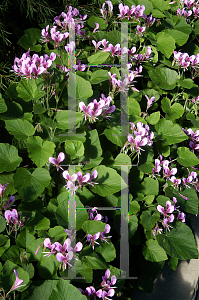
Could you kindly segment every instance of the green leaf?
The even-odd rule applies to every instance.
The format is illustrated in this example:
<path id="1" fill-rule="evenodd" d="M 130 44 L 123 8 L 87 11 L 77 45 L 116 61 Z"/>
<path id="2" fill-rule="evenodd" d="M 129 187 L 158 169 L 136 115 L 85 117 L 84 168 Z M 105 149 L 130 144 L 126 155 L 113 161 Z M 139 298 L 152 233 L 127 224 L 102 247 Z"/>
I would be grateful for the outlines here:
<path id="1" fill-rule="evenodd" d="M 178 258 L 173 257 L 169 257 L 168 262 L 168 264 L 172 270 L 176 271 L 176 269 L 178 265 Z"/>
<path id="2" fill-rule="evenodd" d="M 9 237 L 4 235 L 0 235 L 1 244 L 2 243 L 4 244 L 0 246 L 0 258 L 4 252 L 9 248 L 10 248 L 10 241 Z"/>
<path id="3" fill-rule="evenodd" d="M 58 280 L 46 280 L 43 282 L 39 282 L 42 284 L 37 285 L 31 284 L 31 285 L 27 290 L 22 293 L 22 300 L 39 300 L 37 299 L 44 300 L 49 300 L 50 294 L 51 296 L 52 291 L 58 282 Z M 34 283 L 37 284 L 37 282 Z"/>
<path id="4" fill-rule="evenodd" d="M 6 250 L 8 251 L 5 251 L 1 258 L 5 261 L 9 260 L 16 264 L 21 264 L 22 256 L 21 254 L 24 253 L 24 249 L 17 247 L 19 246 L 13 245 L 11 246 Z M 5 239 L 7 243 L 7 239 L 6 236 L 2 236 L 5 238 Z"/>
<path id="5" fill-rule="evenodd" d="M 134 235 L 138 227 L 138 219 L 136 215 L 133 215 L 129 216 L 129 226 L 128 224 L 129 228 L 129 239 Z"/>
<path id="6" fill-rule="evenodd" d="M 107 262 L 106 264 L 105 260 L 102 260 L 102 255 L 101 257 L 95 256 L 89 256 L 85 255 L 82 259 L 83 263 L 87 266 L 95 270 L 102 269 L 107 269 L 108 267 Z"/>
<path id="7" fill-rule="evenodd" d="M 149 75 L 149 76 L 154 83 L 162 89 L 165 90 L 171 90 L 175 88 L 177 80 L 178 80 L 178 73 L 175 71 L 168 68 L 155 68 L 148 71 Z"/>
<path id="8" fill-rule="evenodd" d="M 173 257 L 175 257 L 182 260 L 193 259 L 197 259 L 198 257 L 198 252 L 193 234 L 190 228 L 186 225 L 179 221 L 173 227 L 170 231 L 167 231 L 167 233 L 163 235 L 157 235 L 156 238 L 161 247 L 165 249 L 166 253 Z"/>
<path id="9" fill-rule="evenodd" d="M 114 245 L 111 243 L 105 243 L 105 242 L 101 244 L 99 248 L 98 246 L 95 251 L 103 256 L 106 262 L 110 262 L 114 260 L 116 257 L 116 251 Z"/>
<path id="10" fill-rule="evenodd" d="M 160 120 L 160 112 L 158 111 L 156 112 L 155 112 L 149 115 L 146 119 L 149 124 L 154 125 Z"/>
<path id="11" fill-rule="evenodd" d="M 0 173 L 5 172 L 3 171 L 10 172 L 16 169 L 20 164 L 22 162 L 22 158 L 18 156 L 18 152 L 17 148 L 11 145 L 7 144 L 0 143 Z"/>
<path id="12" fill-rule="evenodd" d="M 91 86 L 90 82 L 81 77 L 77 75 L 76 76 L 74 82 L 74 83 L 76 86 L 76 97 L 75 97 L 76 99 L 87 98 L 91 97 L 93 94 L 92 86 Z"/>
<path id="13" fill-rule="evenodd" d="M 63 111 L 58 111 L 55 118 L 57 122 L 57 127 L 60 129 L 70 129 L 71 127 L 71 119 L 73 123 L 73 119 L 76 118 L 76 124 L 81 121 L 82 121 L 83 117 L 82 118 L 82 113 L 78 113 L 73 111 L 67 110 L 61 110 Z"/>
<path id="14" fill-rule="evenodd" d="M 94 64 L 96 65 L 104 63 L 109 56 L 109 53 L 105 52 L 101 52 L 101 51 L 97 53 L 92 55 L 91 56 L 87 58 L 89 63 L 90 64 Z"/>
<path id="15" fill-rule="evenodd" d="M 87 131 L 86 137 L 86 141 L 84 144 L 85 149 L 84 158 L 85 161 L 90 161 L 92 158 L 92 160 L 96 159 L 102 155 L 102 150 L 99 138 L 98 133 L 96 129 L 93 130 L 88 132 Z"/>
<path id="16" fill-rule="evenodd" d="M 148 205 L 152 204 L 154 200 L 155 196 L 156 195 L 147 195 L 144 199 L 147 204 Z"/>
<path id="17" fill-rule="evenodd" d="M 4 217 L 0 215 L 0 233 L 4 231 L 6 227 L 6 222 Z"/>
<path id="18" fill-rule="evenodd" d="M 67 154 L 71 156 L 72 159 L 76 158 L 77 156 L 80 157 L 78 156 L 83 156 L 84 152 L 84 146 L 82 142 L 81 141 L 77 141 L 67 140 L 65 142 L 65 150 Z"/>
<path id="19" fill-rule="evenodd" d="M 105 35 L 105 39 L 114 46 L 118 43 L 121 44 L 121 34 L 120 30 L 114 30 L 107 32 Z"/>
<path id="20" fill-rule="evenodd" d="M 7 111 L 7 105 L 6 105 L 4 100 L 1 95 L 0 93 L 0 113 L 3 113 Z"/>
<path id="21" fill-rule="evenodd" d="M 187 41 L 189 37 L 189 35 L 181 31 L 173 29 L 167 29 L 163 31 L 165 32 L 165 33 L 170 35 L 172 38 L 173 36 L 173 38 L 178 46 L 179 47 L 184 45 Z"/>
<path id="22" fill-rule="evenodd" d="M 108 72 L 107 70 L 98 70 L 94 72 L 91 75 L 90 80 L 91 84 L 97 84 L 99 83 L 110 79 L 110 75 L 109 77 Z"/>
<path id="23" fill-rule="evenodd" d="M 150 230 L 155 226 L 156 222 L 160 219 L 160 215 L 159 212 L 155 211 L 151 216 L 151 213 L 148 211 L 143 211 L 140 217 L 140 222 L 143 226 L 146 231 Z"/>
<path id="24" fill-rule="evenodd" d="M 158 134 L 161 135 L 161 139 L 162 139 L 169 145 L 179 143 L 189 138 L 187 136 L 182 130 L 181 127 L 177 124 L 173 124 L 172 121 L 163 119 L 162 119 L 155 125 L 155 128 Z"/>
<path id="25" fill-rule="evenodd" d="M 58 207 L 55 214 L 57 221 L 58 225 L 65 227 L 63 228 L 68 228 L 68 193 L 63 193 L 65 198 L 65 201 L 64 201 L 58 205 Z"/>
<path id="26" fill-rule="evenodd" d="M 160 140 L 157 140 L 156 142 L 156 146 L 158 153 L 164 156 L 164 157 L 168 157 L 170 154 L 170 148 L 167 144 Z"/>
<path id="27" fill-rule="evenodd" d="M 46 108 L 41 104 L 34 104 L 33 109 L 34 114 L 43 114 L 46 110 Z"/>
<path id="28" fill-rule="evenodd" d="M 76 229 L 77 231 L 82 229 L 82 227 L 84 223 L 84 222 L 88 220 L 88 215 L 87 211 L 84 206 L 79 199 L 79 198 L 76 194 Z"/>
<path id="29" fill-rule="evenodd" d="M 126 185 L 124 181 L 121 177 L 116 171 L 111 168 L 101 165 L 102 166 L 98 166 L 94 169 L 98 171 L 98 176 L 95 181 L 98 183 L 94 187 L 90 187 L 91 191 L 103 197 L 105 197 L 108 195 L 110 195 L 120 191 L 121 190 L 126 187 Z"/>
<path id="30" fill-rule="evenodd" d="M 87 22 L 90 27 L 95 28 L 95 23 L 98 23 L 99 24 L 99 28 L 100 30 L 104 30 L 107 26 L 105 20 L 99 17 L 97 17 L 93 15 L 93 16 L 90 17 L 87 21 Z"/>
<path id="31" fill-rule="evenodd" d="M 147 195 L 158 195 L 159 191 L 159 181 L 149 177 L 145 177 L 147 178 L 144 178 L 144 180 L 141 185 L 143 189 L 142 192 Z"/>
<path id="32" fill-rule="evenodd" d="M 131 167 L 131 160 L 130 158 L 127 154 L 121 153 L 117 155 L 114 161 L 113 167 L 115 165 L 129 165 L 129 170 Z M 119 166 L 118 168 L 120 168 Z"/>
<path id="33" fill-rule="evenodd" d="M 25 248 L 26 249 L 28 245 L 30 245 L 34 240 L 35 242 L 35 239 L 34 234 L 29 232 L 26 227 L 25 230 L 24 230 L 19 234 L 18 235 L 16 239 L 16 245 L 21 248 Z"/>
<path id="34" fill-rule="evenodd" d="M 179 31 L 180 31 L 188 35 L 191 33 L 192 29 L 192 28 L 187 22 L 185 19 L 186 18 L 180 18 L 176 23 L 174 28 Z"/>
<path id="35" fill-rule="evenodd" d="M 54 288 L 50 297 L 49 300 L 58 300 L 56 299 L 63 300 L 72 300 L 70 299 L 77 300 L 86 300 L 87 298 L 86 296 L 81 294 L 80 290 L 68 282 L 67 280 L 59 279 L 59 280 L 55 288 Z"/>
<path id="36" fill-rule="evenodd" d="M 178 163 L 179 163 L 185 167 L 193 167 L 199 164 L 199 160 L 196 155 L 192 152 L 186 147 L 179 147 L 177 151 L 177 153 L 179 157 L 177 159 Z"/>
<path id="37" fill-rule="evenodd" d="M 31 78 L 33 79 L 21 79 L 17 87 L 18 97 L 22 98 L 24 101 L 28 102 L 31 100 L 38 100 L 42 97 L 44 96 L 44 91 L 42 91 L 42 89 L 43 85 L 38 81 L 36 85 L 35 79 Z"/>
<path id="38" fill-rule="evenodd" d="M 188 89 L 191 89 L 193 86 L 194 82 L 191 78 L 187 78 L 183 79 L 181 77 L 180 81 L 179 78 L 177 82 L 181 87 Z"/>
<path id="39" fill-rule="evenodd" d="M 182 105 L 178 103 L 174 103 L 171 107 L 171 103 L 169 98 L 165 97 L 166 98 L 163 98 L 161 102 L 162 106 L 162 110 L 166 113 L 166 119 L 169 119 L 173 121 L 173 120 L 178 119 L 183 116 L 184 110 L 184 109 Z"/>
<path id="40" fill-rule="evenodd" d="M 196 192 L 194 188 L 192 187 L 180 192 L 180 194 L 179 195 L 179 192 L 170 187 L 169 187 L 165 189 L 166 193 L 166 196 L 170 197 L 172 200 L 172 197 L 176 197 L 178 205 L 180 206 L 180 210 L 183 211 L 193 214 L 198 214 L 198 206 L 199 200 Z M 186 200 L 180 195 L 181 194 L 189 199 L 187 200 Z"/>
<path id="41" fill-rule="evenodd" d="M 152 16 L 155 18 L 164 18 L 165 16 L 161 11 L 157 9 L 153 9 L 152 12 Z"/>
<path id="42" fill-rule="evenodd" d="M 49 157 L 53 156 L 55 145 L 53 142 L 47 141 L 43 141 L 41 137 L 38 136 L 28 137 L 27 141 L 29 156 L 32 160 L 37 166 L 37 167 L 41 167 L 48 162 Z"/>
<path id="43" fill-rule="evenodd" d="M 113 127 L 110 129 L 106 129 L 105 128 L 104 133 L 108 140 L 109 140 L 114 144 L 118 145 L 119 147 L 123 147 L 126 141 L 127 141 L 127 137 L 125 136 L 120 135 L 120 132 L 121 128 L 119 127 Z"/>
<path id="44" fill-rule="evenodd" d="M 129 111 L 129 115 L 137 115 L 139 116 L 141 112 L 141 109 L 139 103 L 136 101 L 137 100 L 131 97 L 129 97 L 129 101 L 128 105 Z"/>
<path id="45" fill-rule="evenodd" d="M 35 131 L 35 129 L 31 123 L 25 120 L 18 119 L 14 119 L 14 120 L 5 120 L 6 128 L 10 134 L 15 136 L 16 139 L 20 139 L 24 140 L 28 138 L 30 136 L 34 135 Z"/>
<path id="46" fill-rule="evenodd" d="M 83 231 L 87 234 L 89 234 L 93 235 L 97 233 L 105 230 L 105 226 L 106 224 L 100 221 L 94 220 L 87 220 L 89 221 L 85 221 L 82 227 Z"/>
<path id="47" fill-rule="evenodd" d="M 146 247 L 145 245 L 142 249 L 142 252 L 146 260 L 153 262 L 158 262 L 163 261 L 168 259 L 167 255 L 164 249 L 160 246 L 156 240 L 150 239 L 146 241 Z"/>
<path id="48" fill-rule="evenodd" d="M 176 47 L 175 46 L 175 41 L 173 37 L 168 34 L 164 32 L 158 32 L 156 38 L 157 36 L 157 49 L 169 59 L 173 52 Z"/>
<path id="49" fill-rule="evenodd" d="M 16 174 L 13 176 L 14 180 L 14 186 L 17 190 L 19 194 L 24 200 L 29 202 L 32 201 L 42 194 L 45 188 L 49 185 L 51 178 L 48 171 L 44 169 L 40 168 L 35 169 L 33 173 L 32 174 L 27 170 L 24 168 L 18 168 Z"/>
<path id="50" fill-rule="evenodd" d="M 46 257 L 42 256 L 40 260 L 37 264 L 38 271 L 40 276 L 45 279 L 52 278 L 50 279 L 58 278 L 57 275 L 57 271 L 59 264 L 59 262 L 57 260 L 55 255 L 51 255 L 50 257 Z M 48 252 L 48 250 L 46 249 L 47 251 L 45 252 Z"/>
<path id="51" fill-rule="evenodd" d="M 50 226 L 50 220 L 37 211 L 36 212 L 34 219 L 30 221 L 27 225 L 28 229 L 32 230 L 30 231 L 41 230 L 48 230 Z"/>

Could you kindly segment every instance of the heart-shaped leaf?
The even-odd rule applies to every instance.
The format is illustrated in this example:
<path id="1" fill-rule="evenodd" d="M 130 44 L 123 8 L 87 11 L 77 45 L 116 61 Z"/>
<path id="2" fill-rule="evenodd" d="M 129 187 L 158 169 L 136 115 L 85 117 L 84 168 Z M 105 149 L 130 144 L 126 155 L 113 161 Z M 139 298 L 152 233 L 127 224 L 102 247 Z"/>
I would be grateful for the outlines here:
<path id="1" fill-rule="evenodd" d="M 17 190 L 21 197 L 26 201 L 32 201 L 42 194 L 45 188 L 49 185 L 51 178 L 48 171 L 44 169 L 40 168 L 35 169 L 33 173 L 32 174 L 27 170 L 24 168 L 18 168 L 16 173 L 13 177 L 14 179 L 14 186 Z"/>

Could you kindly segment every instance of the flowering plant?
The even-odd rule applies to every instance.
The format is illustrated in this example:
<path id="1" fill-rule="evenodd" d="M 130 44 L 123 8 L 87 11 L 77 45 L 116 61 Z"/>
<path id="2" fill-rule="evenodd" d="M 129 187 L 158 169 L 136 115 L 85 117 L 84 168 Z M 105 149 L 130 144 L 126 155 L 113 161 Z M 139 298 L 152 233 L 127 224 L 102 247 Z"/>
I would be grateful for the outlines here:
<path id="1" fill-rule="evenodd" d="M 60 299 L 63 295 L 68 300 L 132 298 L 132 287 L 137 287 L 147 293 L 153 290 L 153 282 L 166 262 L 175 271 L 179 260 L 198 258 L 198 251 L 191 228 L 190 216 L 198 215 L 199 170 L 199 131 L 198 106 L 199 90 L 196 80 L 198 76 L 198 3 L 191 1 L 161 1 L 161 12 L 155 1 L 136 1 L 129 7 L 129 1 L 120 4 L 116 1 L 105 1 L 93 14 L 82 8 L 68 7 L 40 30 L 32 28 L 18 42 L 25 50 L 24 54 L 15 58 L 12 70 L 13 81 L 0 98 L 0 115 L 3 141 L 0 145 L 0 244 L 2 270 L 0 277 L 2 297 L 7 298 L 12 290 L 16 292 L 19 300 L 22 291 L 22 299 L 35 299 L 44 294 L 45 300 Z M 13 286 L 14 274 L 17 278 Z"/>

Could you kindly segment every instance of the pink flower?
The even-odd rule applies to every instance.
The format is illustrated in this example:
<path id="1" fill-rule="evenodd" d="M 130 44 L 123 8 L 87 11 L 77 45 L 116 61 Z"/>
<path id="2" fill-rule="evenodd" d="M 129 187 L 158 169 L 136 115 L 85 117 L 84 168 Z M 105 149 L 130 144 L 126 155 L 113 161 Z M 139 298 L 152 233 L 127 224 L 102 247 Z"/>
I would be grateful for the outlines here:
<path id="1" fill-rule="evenodd" d="M 94 245 L 95 243 L 99 245 L 100 245 L 97 241 L 96 243 L 97 238 L 98 240 L 100 236 L 100 232 L 97 233 L 92 236 L 93 235 L 89 234 L 87 236 L 87 241 L 91 243 L 90 244 L 89 247 L 91 244 L 94 251 Z"/>
<path id="2" fill-rule="evenodd" d="M 156 97 L 151 97 L 149 100 L 149 98 L 146 94 L 145 96 L 147 100 L 147 110 L 148 110 L 150 106 L 151 106 L 154 101 Z"/>
<path id="3" fill-rule="evenodd" d="M 177 220 L 180 220 L 181 222 L 185 222 L 185 218 L 186 216 L 183 212 L 179 212 L 177 218 Z"/>
<path id="4" fill-rule="evenodd" d="M 73 252 L 71 251 L 68 252 L 68 253 L 64 255 L 61 253 L 57 253 L 56 256 L 57 260 L 63 265 L 63 269 L 64 271 L 67 267 L 67 264 L 71 266 L 68 261 L 72 260 L 73 256 Z"/>
<path id="5" fill-rule="evenodd" d="M 93 32 L 94 34 L 97 30 L 98 28 L 99 30 L 99 24 L 95 22 L 95 28 L 94 28 Z"/>
<path id="6" fill-rule="evenodd" d="M 62 152 L 60 152 L 57 158 L 58 159 L 52 158 L 54 157 L 49 157 L 49 162 L 55 165 L 56 165 L 57 169 L 57 171 L 60 169 L 64 170 L 63 169 L 63 168 L 59 165 L 61 161 L 62 162 L 65 158 L 65 154 Z"/>
<path id="7" fill-rule="evenodd" d="M 0 183 L 0 193 L 2 199 L 3 197 L 3 195 L 5 191 L 6 187 L 9 183 L 8 183 L 4 185 L 1 185 Z"/>
<path id="8" fill-rule="evenodd" d="M 139 35 L 141 36 L 144 31 L 145 31 L 146 27 L 145 26 L 141 27 L 138 25 L 137 26 L 137 30 Z"/>
<path id="9" fill-rule="evenodd" d="M 15 270 L 13 270 L 16 276 L 16 279 L 13 285 L 10 290 L 11 291 L 13 291 L 20 287 L 25 286 L 25 285 L 26 284 L 22 285 L 23 281 L 22 279 L 19 279 L 18 275 L 17 270 L 13 269 Z"/>

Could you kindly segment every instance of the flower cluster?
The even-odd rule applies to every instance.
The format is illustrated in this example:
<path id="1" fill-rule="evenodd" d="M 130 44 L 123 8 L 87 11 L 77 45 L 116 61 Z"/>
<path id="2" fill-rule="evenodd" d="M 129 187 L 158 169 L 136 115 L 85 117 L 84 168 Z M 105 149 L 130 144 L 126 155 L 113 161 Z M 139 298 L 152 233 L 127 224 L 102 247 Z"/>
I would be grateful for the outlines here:
<path id="1" fill-rule="evenodd" d="M 197 19 L 199 15 L 199 7 L 198 0 L 196 3 L 195 0 L 183 0 L 181 4 L 182 4 L 186 6 L 181 9 L 179 7 L 177 10 L 177 15 L 178 17 L 182 17 L 184 15 L 186 20 L 188 20 L 188 17 L 192 15 L 194 15 L 194 19 Z"/>
<path id="2" fill-rule="evenodd" d="M 189 56 L 188 53 L 183 53 L 179 51 L 173 51 L 174 56 L 174 60 L 172 65 L 176 64 L 175 63 L 180 67 L 184 69 L 184 71 L 190 67 L 193 74 L 192 73 L 192 78 L 193 78 L 198 74 L 199 62 L 199 52 L 198 54 Z"/>
<path id="3" fill-rule="evenodd" d="M 89 246 L 91 246 L 91 244 L 94 251 L 94 244 L 96 244 L 101 245 L 95 241 L 99 239 L 101 240 L 107 243 L 108 243 L 107 238 L 111 238 L 111 236 L 105 236 L 105 234 L 109 233 L 111 228 L 112 227 L 108 224 L 105 225 L 105 230 L 97 233 L 93 235 L 89 234 L 87 236 L 87 241 L 91 243 Z M 104 217 L 100 214 L 98 214 L 97 209 L 95 206 L 93 209 L 89 209 L 88 211 L 89 219 L 91 220 L 95 220 L 102 221 L 102 220 Z M 105 216 L 105 222 L 109 221 L 108 220 L 107 216 L 106 218 Z"/>
<path id="4" fill-rule="evenodd" d="M 173 197 L 173 202 L 174 204 L 171 203 L 171 201 L 166 201 L 166 207 L 164 207 L 160 205 L 157 206 L 157 210 L 162 214 L 163 214 L 163 218 L 162 223 L 163 227 L 169 230 L 169 228 L 173 228 L 167 223 L 171 223 L 173 222 L 175 218 L 174 213 L 176 212 L 178 213 L 177 218 L 177 220 L 180 220 L 181 222 L 185 222 L 185 219 L 186 215 L 182 212 L 179 211 L 178 207 L 176 207 L 177 200 L 176 197 Z M 159 227 L 157 223 L 155 227 L 153 230 L 153 233 L 155 237 L 155 234 L 162 233 L 160 232 L 164 229 L 160 229 Z"/>
<path id="5" fill-rule="evenodd" d="M 132 150 L 130 151 L 137 152 L 139 155 L 141 150 L 144 151 L 141 147 L 145 146 L 147 145 L 152 146 L 153 142 L 152 140 L 154 137 L 154 133 L 151 131 L 149 134 L 149 126 L 147 125 L 143 126 L 143 123 L 139 122 L 138 122 L 136 126 L 134 123 L 130 122 L 131 126 L 132 134 L 128 134 L 127 141 L 122 149 L 122 151 L 128 152 L 129 148 L 130 149 Z"/>
<path id="6" fill-rule="evenodd" d="M 87 174 L 83 176 L 81 171 L 77 172 L 77 175 L 76 173 L 71 176 L 70 176 L 68 171 L 64 171 L 62 174 L 63 176 L 67 181 L 67 182 L 66 186 L 68 190 L 72 192 L 72 195 L 76 193 L 74 192 L 80 187 L 81 189 L 84 184 L 89 184 L 92 186 L 94 186 L 94 184 L 99 184 L 97 183 L 92 181 L 92 180 L 97 178 L 98 174 L 99 173 L 95 170 L 94 169 L 92 175 L 89 173 L 85 173 Z M 60 166 L 60 162 L 62 162 L 65 158 L 65 154 L 62 152 L 60 152 L 57 158 L 49 157 L 49 162 L 55 165 L 57 169 L 57 172 L 60 168 L 62 170 L 64 169 Z"/>
<path id="7" fill-rule="evenodd" d="M 194 150 L 195 150 L 199 151 L 199 130 L 196 130 L 195 134 L 194 131 L 190 128 L 186 130 L 183 127 L 182 129 L 186 135 L 190 137 L 191 141 L 190 140 L 189 145 L 190 147 L 192 152 L 194 152 Z"/>
<path id="8" fill-rule="evenodd" d="M 50 252 L 41 252 L 45 254 L 44 256 L 49 257 L 54 254 L 56 253 L 56 258 L 61 264 L 64 271 L 67 267 L 67 265 L 72 266 L 69 262 L 70 261 L 74 258 L 73 257 L 77 260 L 77 258 L 73 256 L 76 252 L 80 252 L 82 250 L 83 246 L 81 242 L 78 242 L 74 248 L 71 247 L 71 239 L 69 238 L 67 238 L 63 244 L 63 246 L 58 242 L 51 244 L 51 242 L 49 238 L 46 238 L 44 241 L 44 247 L 50 249 Z"/>
<path id="9" fill-rule="evenodd" d="M 18 213 L 16 209 L 12 209 L 12 212 L 11 210 L 7 210 L 4 212 L 4 216 L 7 221 L 7 225 L 11 226 L 14 225 L 12 230 L 17 231 L 20 227 L 24 225 L 25 220 L 24 216 L 20 221 L 20 213 Z"/>
<path id="10" fill-rule="evenodd" d="M 150 56 L 152 52 L 152 50 L 150 46 L 147 46 L 147 50 L 146 53 L 142 54 L 134 54 L 136 51 L 136 46 L 132 47 L 132 49 L 128 49 L 127 47 L 123 47 L 123 49 L 121 49 L 121 45 L 119 43 L 114 46 L 110 43 L 111 44 L 107 44 L 110 42 L 105 39 L 103 39 L 97 43 L 95 42 L 97 41 L 92 40 L 93 45 L 95 46 L 95 50 L 100 49 L 103 51 L 101 52 L 111 52 L 111 56 L 114 57 L 114 56 L 119 57 L 124 54 L 128 54 L 130 57 L 131 61 L 133 61 L 137 63 L 139 63 L 148 59 L 150 59 Z M 142 28 L 138 25 L 137 29 L 140 34 L 146 29 L 143 26 Z M 101 45 L 105 48 L 99 48 Z"/>
<path id="11" fill-rule="evenodd" d="M 120 92 L 125 92 L 126 94 L 129 89 L 129 87 L 133 90 L 139 92 L 133 85 L 135 77 L 142 76 L 138 74 L 142 72 L 142 68 L 140 65 L 140 67 L 138 70 L 134 71 L 130 71 L 130 72 L 127 77 L 126 73 L 124 76 L 125 77 L 123 81 L 116 79 L 117 74 L 116 73 L 112 74 L 109 71 L 108 74 L 111 77 L 110 82 L 112 85 L 112 92 L 114 92 L 117 90 Z M 131 64 L 128 64 L 128 68 L 132 67 L 131 66 Z"/>
<path id="12" fill-rule="evenodd" d="M 68 9 L 67 13 L 63 12 L 58 16 L 57 15 L 54 19 L 53 27 L 50 29 L 50 33 L 49 30 L 49 25 L 44 29 L 41 32 L 43 38 L 43 42 L 55 41 L 55 47 L 57 47 L 69 36 L 69 32 L 70 28 L 75 28 L 75 34 L 85 37 L 86 37 L 84 32 L 80 30 L 84 27 L 83 22 L 87 17 L 87 15 L 81 16 L 80 14 L 80 18 L 76 18 L 79 14 L 79 10 L 75 8 L 73 10 L 72 6 L 69 6 Z M 65 33 L 63 33 L 56 29 L 59 27 L 63 32 Z"/>
<path id="13" fill-rule="evenodd" d="M 110 299 L 107 297 L 113 297 L 115 293 L 115 288 L 114 286 L 117 281 L 117 279 L 115 275 L 113 275 L 111 276 L 111 280 L 108 280 L 110 276 L 110 271 L 108 268 L 105 273 L 105 276 L 102 276 L 102 280 L 101 287 L 97 292 L 93 286 L 87 287 L 85 291 L 83 291 L 80 287 L 79 289 L 83 295 L 84 295 L 88 298 L 86 299 L 90 299 L 90 296 L 93 296 L 95 300 L 96 298 L 97 297 L 105 300 Z"/>
<path id="14" fill-rule="evenodd" d="M 160 159 L 155 159 L 155 170 L 153 167 L 153 174 L 159 174 L 162 168 L 163 170 L 163 177 L 167 180 L 171 181 L 173 184 L 175 186 L 173 187 L 178 189 L 181 184 L 185 187 L 188 188 L 190 188 L 190 186 L 194 187 L 198 192 L 199 188 L 199 184 L 197 176 L 197 173 L 194 171 L 191 172 L 191 174 L 188 168 L 188 176 L 187 178 L 183 177 L 181 181 L 181 179 L 177 179 L 174 175 L 176 175 L 178 170 L 175 167 L 173 168 L 169 166 L 170 162 L 171 161 L 166 160 L 162 160 L 162 155 L 160 155 Z M 179 193 L 186 201 L 188 198 L 183 196 Z"/>
<path id="15" fill-rule="evenodd" d="M 24 76 L 27 78 L 32 78 L 32 77 L 36 79 L 40 74 L 47 73 L 47 69 L 52 66 L 52 62 L 56 59 L 56 55 L 53 51 L 50 55 L 50 58 L 46 53 L 44 56 L 40 56 L 40 57 L 36 54 L 34 54 L 31 58 L 30 54 L 30 50 L 29 48 L 28 52 L 24 53 L 20 59 L 16 57 L 14 61 L 14 65 L 12 67 L 15 73 L 19 76 Z"/>
<path id="16" fill-rule="evenodd" d="M 51 40 L 55 42 L 55 47 L 61 46 L 60 45 L 60 43 L 64 43 L 63 42 L 69 35 L 69 33 L 68 32 L 62 33 L 58 30 L 57 31 L 57 26 L 53 26 L 50 30 L 50 34 L 49 31 L 49 25 L 47 25 L 46 28 L 41 31 L 41 35 L 44 37 L 43 42 L 49 42 Z"/>
<path id="17" fill-rule="evenodd" d="M 94 169 L 92 175 L 89 173 L 85 173 L 87 174 L 83 176 L 81 171 L 80 171 L 76 173 L 71 176 L 70 176 L 68 171 L 64 171 L 62 175 L 67 180 L 67 184 L 65 186 L 70 192 L 71 190 L 72 195 L 74 195 L 76 190 L 80 187 L 81 189 L 84 184 L 89 184 L 92 186 L 94 186 L 94 184 L 98 184 L 98 183 L 91 181 L 96 178 L 97 178 L 98 174 L 99 173 L 95 170 Z"/>
<path id="18" fill-rule="evenodd" d="M 80 110 L 84 112 L 85 121 L 87 118 L 89 121 L 90 122 L 95 122 L 98 116 L 99 118 L 100 114 L 101 116 L 106 118 L 110 118 L 111 117 L 106 115 L 113 112 L 114 112 L 116 107 L 115 106 L 115 105 L 110 106 L 111 104 L 112 99 L 110 95 L 106 98 L 104 94 L 101 94 L 101 97 L 99 102 L 98 103 L 96 99 L 93 100 L 93 102 L 90 102 L 87 107 L 83 101 L 80 102 L 79 105 Z"/>

